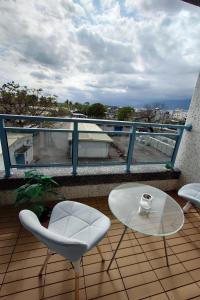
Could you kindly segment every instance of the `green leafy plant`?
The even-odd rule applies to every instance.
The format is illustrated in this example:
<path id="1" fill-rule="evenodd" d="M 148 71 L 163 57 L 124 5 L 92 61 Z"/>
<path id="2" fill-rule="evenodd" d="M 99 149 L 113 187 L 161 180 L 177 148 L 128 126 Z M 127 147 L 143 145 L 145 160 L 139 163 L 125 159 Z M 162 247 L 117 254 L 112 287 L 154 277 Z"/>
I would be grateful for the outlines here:
<path id="1" fill-rule="evenodd" d="M 16 205 L 20 205 L 26 203 L 29 205 L 29 209 L 31 210 L 40 218 L 44 212 L 45 211 L 44 198 L 48 193 L 53 194 L 59 194 L 53 189 L 58 186 L 58 183 L 49 176 L 42 174 L 40 174 L 37 170 L 33 169 L 35 170 L 26 171 L 25 174 L 25 179 L 26 183 L 15 190 L 17 194 L 15 203 Z"/>

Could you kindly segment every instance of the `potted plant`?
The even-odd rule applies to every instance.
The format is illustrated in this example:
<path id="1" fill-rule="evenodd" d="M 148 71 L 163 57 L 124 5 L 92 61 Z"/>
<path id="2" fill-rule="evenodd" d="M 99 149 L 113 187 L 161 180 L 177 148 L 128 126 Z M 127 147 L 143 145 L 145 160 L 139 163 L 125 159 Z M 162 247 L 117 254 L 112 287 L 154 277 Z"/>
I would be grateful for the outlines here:
<path id="1" fill-rule="evenodd" d="M 27 203 L 28 204 L 28 208 L 34 212 L 42 222 L 43 221 L 49 216 L 51 211 L 49 207 L 46 207 L 44 203 L 44 199 L 46 198 L 47 194 L 59 194 L 53 188 L 58 187 L 58 183 L 49 176 L 39 173 L 37 170 L 33 169 L 35 170 L 26 171 L 25 174 L 25 179 L 26 183 L 15 190 L 17 194 L 16 197 L 15 205 L 19 205 Z"/>

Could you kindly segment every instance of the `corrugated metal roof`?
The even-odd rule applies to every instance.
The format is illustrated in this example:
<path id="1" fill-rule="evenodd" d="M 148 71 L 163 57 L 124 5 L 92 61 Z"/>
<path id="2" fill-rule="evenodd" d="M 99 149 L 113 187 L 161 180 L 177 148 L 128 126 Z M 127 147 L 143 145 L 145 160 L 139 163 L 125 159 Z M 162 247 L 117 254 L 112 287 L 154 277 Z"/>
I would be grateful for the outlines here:
<path id="1" fill-rule="evenodd" d="M 112 142 L 112 140 L 107 134 L 103 133 L 100 134 L 96 133 L 92 133 L 88 132 L 86 133 L 79 133 L 79 140 L 82 141 L 86 141 L 103 142 Z M 95 124 L 85 123 L 78 123 L 78 130 L 81 131 L 98 131 L 102 132 L 102 130 L 99 126 Z M 73 123 L 69 123 L 69 129 L 73 130 Z M 70 133 L 69 137 L 70 141 L 72 139 L 72 135 Z"/>

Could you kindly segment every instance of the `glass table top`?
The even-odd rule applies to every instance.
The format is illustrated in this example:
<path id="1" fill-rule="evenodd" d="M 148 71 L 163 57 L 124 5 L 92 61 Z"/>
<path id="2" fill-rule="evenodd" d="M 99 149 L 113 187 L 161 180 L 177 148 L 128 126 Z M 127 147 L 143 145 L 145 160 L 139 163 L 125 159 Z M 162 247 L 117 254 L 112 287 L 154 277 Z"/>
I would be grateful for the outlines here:
<path id="1" fill-rule="evenodd" d="M 184 223 L 184 215 L 182 210 L 178 203 L 174 199 L 164 192 L 156 188 L 146 185 L 135 183 L 127 183 L 119 186 L 112 190 L 109 196 L 109 206 L 111 210 L 115 217 L 125 225 L 130 228 L 134 230 L 147 235 L 160 236 L 165 236 L 170 235 L 175 233 L 181 229 Z M 140 200 L 144 193 L 148 193 L 153 197 L 150 211 L 147 215 L 143 215 L 139 214 Z"/>

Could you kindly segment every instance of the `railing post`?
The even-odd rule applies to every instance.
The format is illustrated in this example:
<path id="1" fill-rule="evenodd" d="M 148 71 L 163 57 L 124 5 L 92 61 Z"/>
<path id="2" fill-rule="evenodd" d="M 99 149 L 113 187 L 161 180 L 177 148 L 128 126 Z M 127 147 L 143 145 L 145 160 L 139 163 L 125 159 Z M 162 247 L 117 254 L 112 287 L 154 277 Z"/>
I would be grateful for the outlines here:
<path id="1" fill-rule="evenodd" d="M 191 125 L 190 123 L 186 125 L 185 130 L 190 131 L 188 132 L 192 131 L 192 123 Z"/>
<path id="2" fill-rule="evenodd" d="M 2 152 L 3 159 L 4 163 L 5 173 L 5 177 L 9 177 L 11 175 L 10 172 L 10 166 L 11 166 L 9 150 L 7 138 L 6 128 L 5 130 L 4 125 L 4 121 L 1 117 L 0 120 L 0 136 Z"/>
<path id="3" fill-rule="evenodd" d="M 74 127 L 72 137 L 72 165 L 73 169 L 72 173 L 74 176 L 77 175 L 78 156 L 78 121 L 74 121 Z"/>
<path id="4" fill-rule="evenodd" d="M 130 173 L 130 168 L 132 160 L 133 154 L 134 145 L 135 141 L 136 133 L 136 127 L 135 123 L 132 127 L 132 131 L 130 135 L 128 150 L 127 159 L 126 172 L 129 173 Z"/>
<path id="5" fill-rule="evenodd" d="M 171 162 L 173 168 L 175 163 L 175 162 L 178 151 L 181 141 L 184 129 L 185 128 L 179 128 L 178 131 L 179 135 L 176 141 L 175 147 L 172 155 Z"/>

